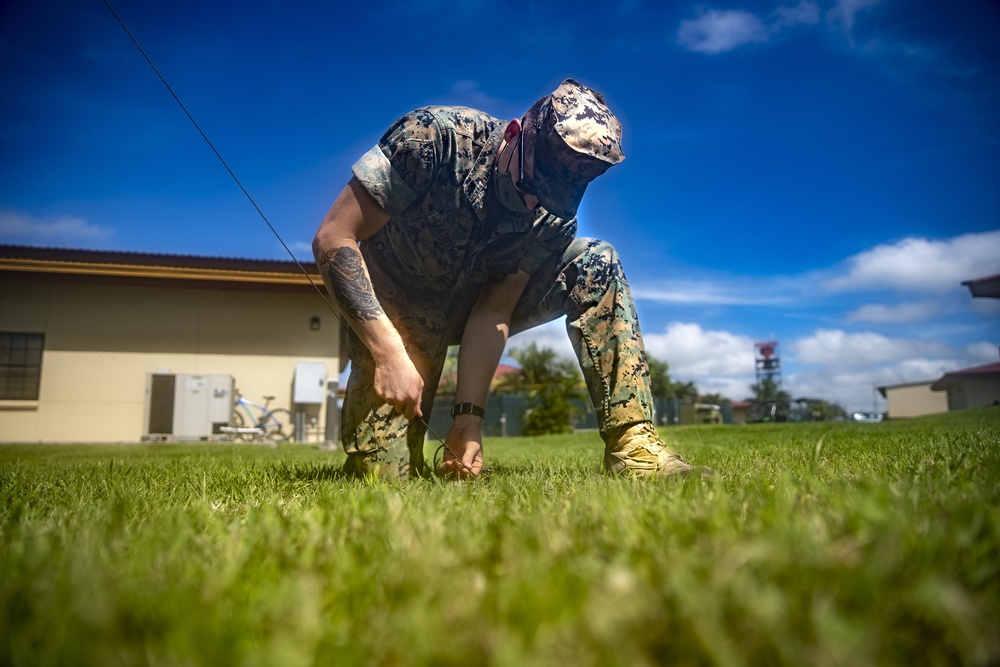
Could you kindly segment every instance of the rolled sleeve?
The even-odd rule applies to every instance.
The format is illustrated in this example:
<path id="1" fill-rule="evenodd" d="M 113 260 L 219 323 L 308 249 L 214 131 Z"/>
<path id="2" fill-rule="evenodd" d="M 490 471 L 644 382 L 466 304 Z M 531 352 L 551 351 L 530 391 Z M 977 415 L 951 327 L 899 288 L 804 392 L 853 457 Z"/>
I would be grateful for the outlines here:
<path id="1" fill-rule="evenodd" d="M 384 210 L 391 215 L 396 215 L 417 200 L 418 196 L 394 168 L 379 146 L 374 146 L 359 159 L 352 167 L 353 174 L 362 185 L 380 206 Z"/>
<path id="2" fill-rule="evenodd" d="M 397 120 L 387 131 L 376 146 L 363 155 L 352 167 L 353 174 L 385 211 L 394 217 L 428 194 L 441 164 L 442 135 L 438 120 L 430 108 L 414 110 Z"/>

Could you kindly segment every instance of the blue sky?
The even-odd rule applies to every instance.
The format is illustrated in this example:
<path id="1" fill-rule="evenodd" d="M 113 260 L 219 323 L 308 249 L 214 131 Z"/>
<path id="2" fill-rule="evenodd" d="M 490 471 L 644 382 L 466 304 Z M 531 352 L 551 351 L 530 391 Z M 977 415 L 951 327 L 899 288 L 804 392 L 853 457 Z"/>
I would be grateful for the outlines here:
<path id="1" fill-rule="evenodd" d="M 747 397 L 754 374 L 754 341 L 778 339 L 786 390 L 840 402 L 850 409 L 872 409 L 874 385 L 934 379 L 949 370 L 998 360 L 1000 303 L 971 297 L 960 281 L 1000 272 L 1000 7 L 995 1 L 818 0 L 673 2 L 420 2 L 320 3 L 115 0 L 111 3 L 286 242 L 303 258 L 321 217 L 349 176 L 350 166 L 403 111 L 430 103 L 464 104 L 512 119 L 570 75 L 602 91 L 624 124 L 626 160 L 592 185 L 580 211 L 581 234 L 611 240 L 624 259 L 650 353 L 669 362 L 673 376 L 738 400 Z M 285 253 L 101 0 L 13 0 L 0 10 L 0 243 L 279 259 Z M 514 345 L 533 339 L 568 353 L 560 323 L 514 338 Z"/>

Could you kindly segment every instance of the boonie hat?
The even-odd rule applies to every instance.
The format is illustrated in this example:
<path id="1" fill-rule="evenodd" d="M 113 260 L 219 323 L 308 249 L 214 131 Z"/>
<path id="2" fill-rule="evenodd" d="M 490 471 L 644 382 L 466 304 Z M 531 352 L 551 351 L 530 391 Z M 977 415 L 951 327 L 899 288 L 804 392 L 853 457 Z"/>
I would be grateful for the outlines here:
<path id="1" fill-rule="evenodd" d="M 624 155 L 621 147 L 622 125 L 606 105 L 603 95 L 569 77 L 552 94 L 539 100 L 528 112 L 525 119 L 525 143 L 533 145 L 534 155 L 532 183 L 540 204 L 548 211 L 562 218 L 570 218 L 575 215 L 587 185 L 613 165 L 623 161 Z"/>

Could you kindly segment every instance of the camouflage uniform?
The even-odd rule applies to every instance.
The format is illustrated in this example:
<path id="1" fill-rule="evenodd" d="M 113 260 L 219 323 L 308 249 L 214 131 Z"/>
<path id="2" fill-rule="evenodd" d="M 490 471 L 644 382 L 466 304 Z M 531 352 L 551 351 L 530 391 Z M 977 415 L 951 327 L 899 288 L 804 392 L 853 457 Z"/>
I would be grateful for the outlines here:
<path id="1" fill-rule="evenodd" d="M 411 112 L 393 124 L 378 143 L 353 166 L 353 174 L 391 218 L 381 230 L 360 245 L 378 301 L 401 336 L 411 358 L 427 379 L 422 404 L 424 415 L 429 415 L 448 346 L 459 343 L 464 327 L 482 285 L 521 269 L 532 276 L 512 316 L 512 334 L 566 315 L 568 329 L 603 431 L 652 418 L 647 364 L 629 286 L 615 250 L 606 242 L 576 238 L 576 216 L 559 217 L 543 209 L 517 214 L 500 204 L 494 191 L 492 177 L 506 122 L 465 107 L 427 107 Z M 419 419 L 409 421 L 379 399 L 373 390 L 374 362 L 366 346 L 351 332 L 348 346 L 352 364 L 343 413 L 343 442 L 350 472 L 400 477 L 426 472 L 423 454 L 425 428 Z"/>

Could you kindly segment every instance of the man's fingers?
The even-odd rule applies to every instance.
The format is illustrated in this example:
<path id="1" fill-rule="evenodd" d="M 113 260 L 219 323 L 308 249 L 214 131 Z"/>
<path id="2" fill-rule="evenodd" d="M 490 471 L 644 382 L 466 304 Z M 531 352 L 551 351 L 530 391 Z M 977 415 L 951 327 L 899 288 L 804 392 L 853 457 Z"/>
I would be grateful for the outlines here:
<path id="1" fill-rule="evenodd" d="M 420 409 L 420 402 L 418 401 L 415 403 L 405 403 L 405 409 L 396 408 L 401 412 L 403 412 L 406 419 L 411 420 L 417 417 L 422 417 L 422 413 Z"/>
<path id="2" fill-rule="evenodd" d="M 478 477 L 478 471 L 476 470 L 464 460 L 457 457 L 449 450 L 445 454 L 441 467 L 442 471 L 449 477 L 457 477 L 461 479 Z"/>
<path id="3" fill-rule="evenodd" d="M 395 400 L 391 398 L 383 398 L 384 402 L 388 405 L 394 407 L 397 413 L 404 415 L 406 419 L 411 420 L 417 417 L 422 417 L 421 402 L 419 399 L 415 402 L 406 400 Z"/>

